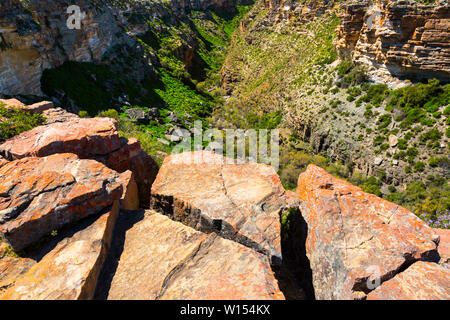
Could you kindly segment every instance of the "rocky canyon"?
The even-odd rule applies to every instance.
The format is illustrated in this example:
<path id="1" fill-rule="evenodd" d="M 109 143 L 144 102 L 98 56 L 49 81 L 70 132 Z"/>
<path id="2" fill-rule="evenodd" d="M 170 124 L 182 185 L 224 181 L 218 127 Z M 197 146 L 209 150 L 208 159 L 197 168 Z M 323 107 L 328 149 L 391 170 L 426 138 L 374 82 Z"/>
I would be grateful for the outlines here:
<path id="1" fill-rule="evenodd" d="M 0 2 L 0 300 L 450 300 L 450 194 L 449 179 L 450 113 L 450 8 L 446 1 L 379 0 L 375 1 L 236 0 L 164 1 L 77 1 L 80 17 L 68 9 L 73 1 L 11 0 Z M 230 132 L 277 132 L 270 155 L 278 161 L 269 163 L 261 150 L 269 142 L 261 135 L 244 145 L 245 159 L 229 158 L 220 151 L 235 149 L 228 140 L 217 148 L 220 138 L 231 136 Z M 80 28 L 70 28 L 69 18 L 80 18 Z M 256 160 L 246 153 L 256 149 L 260 157 Z"/>

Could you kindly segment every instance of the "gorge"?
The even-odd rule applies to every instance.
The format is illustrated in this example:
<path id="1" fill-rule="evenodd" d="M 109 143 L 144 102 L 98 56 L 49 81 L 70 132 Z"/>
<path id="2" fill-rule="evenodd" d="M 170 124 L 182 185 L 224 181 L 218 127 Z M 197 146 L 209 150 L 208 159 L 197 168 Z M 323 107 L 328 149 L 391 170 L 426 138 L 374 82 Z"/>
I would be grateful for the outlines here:
<path id="1" fill-rule="evenodd" d="M 450 299 L 449 245 L 450 207 L 449 195 L 450 99 L 450 8 L 446 1 L 407 1 L 403 0 L 349 1 L 264 0 L 138 1 L 126 0 L 76 1 L 82 12 L 80 30 L 67 28 L 69 0 L 10 0 L 0 3 L 0 299 L 97 299 L 126 300 L 317 299 L 321 300 Z M 192 145 L 192 152 L 172 153 L 185 134 L 196 134 L 194 123 L 199 121 L 205 129 L 279 130 L 280 168 L 252 161 L 233 163 L 202 145 Z"/>

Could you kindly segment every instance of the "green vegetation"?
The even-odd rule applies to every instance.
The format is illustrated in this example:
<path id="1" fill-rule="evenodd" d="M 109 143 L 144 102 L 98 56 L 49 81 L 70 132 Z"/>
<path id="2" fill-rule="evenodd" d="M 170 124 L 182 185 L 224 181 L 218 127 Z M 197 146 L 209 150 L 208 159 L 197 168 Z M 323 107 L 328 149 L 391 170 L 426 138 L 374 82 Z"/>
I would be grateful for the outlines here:
<path id="1" fill-rule="evenodd" d="M 23 132 L 30 130 L 35 127 L 44 124 L 46 120 L 42 115 L 38 114 L 33 114 L 29 112 L 21 110 L 17 108 L 13 108 L 9 109 L 0 103 L 0 142 L 8 139 Z"/>

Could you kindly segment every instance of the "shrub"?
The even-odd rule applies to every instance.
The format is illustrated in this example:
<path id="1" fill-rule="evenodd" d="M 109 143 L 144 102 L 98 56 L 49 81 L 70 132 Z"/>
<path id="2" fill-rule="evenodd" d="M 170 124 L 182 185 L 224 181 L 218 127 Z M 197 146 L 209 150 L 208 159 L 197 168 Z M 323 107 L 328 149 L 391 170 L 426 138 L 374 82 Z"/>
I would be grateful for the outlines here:
<path id="1" fill-rule="evenodd" d="M 38 114 L 33 114 L 29 112 L 14 108 L 10 109 L 0 106 L 0 141 L 3 141 L 21 133 L 29 130 L 40 125 L 44 124 L 46 120 L 42 115 Z"/>
<path id="2" fill-rule="evenodd" d="M 423 162 L 416 162 L 414 165 L 414 172 L 420 172 L 424 171 L 425 165 Z"/>

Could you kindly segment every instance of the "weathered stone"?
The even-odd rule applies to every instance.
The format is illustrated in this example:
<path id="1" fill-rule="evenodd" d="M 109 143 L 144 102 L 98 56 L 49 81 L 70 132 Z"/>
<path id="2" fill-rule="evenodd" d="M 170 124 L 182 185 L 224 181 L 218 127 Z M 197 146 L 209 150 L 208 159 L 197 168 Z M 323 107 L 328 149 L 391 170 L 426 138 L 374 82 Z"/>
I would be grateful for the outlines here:
<path id="1" fill-rule="evenodd" d="M 154 160 L 142 150 L 139 142 L 135 139 L 128 139 L 119 138 L 116 120 L 109 118 L 74 118 L 66 122 L 58 122 L 32 129 L 8 140 L 0 146 L 0 154 L 10 160 L 33 156 L 41 157 L 59 153 L 73 153 L 84 159 L 94 159 L 103 163 L 112 169 L 121 173 L 130 169 L 135 175 L 135 180 L 138 185 L 141 206 L 145 208 L 149 207 L 151 185 L 155 179 L 158 167 Z"/>
<path id="2" fill-rule="evenodd" d="M 0 146 L 0 153 L 6 158 L 12 160 L 32 156 L 37 156 L 41 157 L 57 153 L 72 153 L 76 154 L 82 158 L 92 158 L 96 156 L 106 155 L 120 148 L 120 140 L 117 133 L 116 121 L 109 118 L 99 118 L 83 119 L 79 118 L 68 122 L 56 123 L 37 127 L 29 131 L 23 133 L 8 140 Z"/>
<path id="3" fill-rule="evenodd" d="M 437 256 L 437 243 L 440 239 L 426 224 L 409 211 L 399 206 L 364 192 L 359 188 L 336 178 L 317 166 L 311 165 L 299 177 L 297 193 L 301 201 L 300 209 L 307 226 L 306 252 L 310 262 L 316 299 L 352 299 L 370 291 L 368 281 L 373 282 L 378 280 L 383 282 L 391 278 L 403 268 L 418 260 L 435 260 Z"/>
<path id="4" fill-rule="evenodd" d="M 122 192 L 122 187 L 119 174 L 94 160 L 81 160 L 72 154 L 59 154 L 41 158 L 27 158 L 10 162 L 0 168 L 0 234 L 14 250 L 21 250 L 37 240 L 46 233 L 59 228 L 67 224 L 99 212 L 103 209 L 112 205 L 114 201 L 120 199 Z"/>
<path id="5" fill-rule="evenodd" d="M 231 239 L 272 257 L 274 263 L 281 261 L 280 229 L 280 213 L 287 207 L 285 193 L 278 176 L 273 167 L 267 165 L 250 163 L 240 164 L 228 164 L 226 158 L 211 152 L 198 151 L 173 155 L 166 158 L 152 187 L 151 207 L 168 215 L 174 219 L 203 232 L 215 232 L 227 239 Z"/>
<path id="6" fill-rule="evenodd" d="M 420 78 L 438 78 L 447 79 L 450 74 L 450 48 L 448 44 L 449 33 L 450 9 L 449 5 L 421 5 L 414 2 L 382 1 L 372 4 L 369 0 L 356 3 L 344 4 L 339 14 L 341 21 L 337 29 L 336 48 L 343 57 L 352 57 L 358 63 L 375 66 L 377 74 L 382 75 L 406 76 Z"/>
<path id="7" fill-rule="evenodd" d="M 446 269 L 439 265 L 434 263 L 418 261 L 404 271 L 398 274 L 393 278 L 387 281 L 368 294 L 367 299 L 370 300 L 450 300 L 450 269 Z"/>
<path id="8" fill-rule="evenodd" d="M 17 279 L 12 286 L 7 289 L 0 298 L 4 300 L 71 300 L 92 299 L 100 272 L 106 257 L 107 250 L 111 241 L 114 226 L 118 213 L 118 206 L 116 202 L 110 212 L 104 213 L 90 225 L 71 236 L 60 241 L 54 249 L 47 254 L 25 274 Z"/>
<path id="9" fill-rule="evenodd" d="M 118 264 L 117 270 L 113 278 L 109 292 L 108 299 L 253 299 L 283 299 L 283 295 L 280 291 L 276 280 L 271 271 L 267 257 L 241 245 L 213 234 L 207 235 L 172 220 L 165 216 L 152 211 L 147 211 L 143 220 L 136 223 L 126 233 L 124 248 Z"/>
<path id="10" fill-rule="evenodd" d="M 374 164 L 377 166 L 381 165 L 382 161 L 383 163 L 383 158 L 379 157 L 376 157 L 374 160 Z"/>
<path id="11" fill-rule="evenodd" d="M 390 135 L 389 138 L 389 145 L 390 147 L 394 147 L 397 146 L 398 142 L 398 137 L 394 135 Z"/>
<path id="12" fill-rule="evenodd" d="M 64 122 L 71 121 L 71 120 L 79 118 L 79 116 L 73 113 L 71 113 L 61 108 L 52 108 L 42 112 L 42 114 L 46 119 L 46 124 L 51 124 L 57 122 Z"/>
<path id="13" fill-rule="evenodd" d="M 0 297 L 9 287 L 13 286 L 15 282 L 23 276 L 30 268 L 36 264 L 36 263 L 33 259 L 17 257 L 12 257 L 8 256 L 2 257 L 0 255 Z"/>
<path id="14" fill-rule="evenodd" d="M 138 187 L 135 181 L 134 175 L 131 171 L 127 171 L 119 175 L 124 189 L 122 197 L 120 200 L 120 209 L 127 210 L 139 210 L 139 196 Z"/>
<path id="15" fill-rule="evenodd" d="M 450 230 L 448 229 L 442 229 L 436 228 L 432 230 L 439 235 L 440 239 L 439 245 L 438 248 L 438 252 L 441 258 L 441 263 L 446 263 L 446 264 L 450 263 Z"/>

